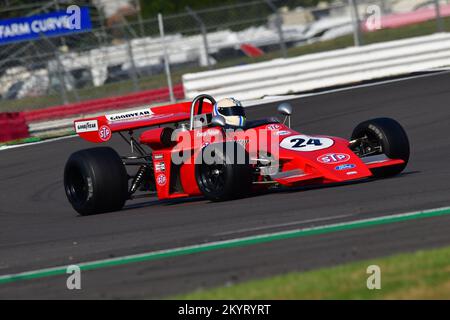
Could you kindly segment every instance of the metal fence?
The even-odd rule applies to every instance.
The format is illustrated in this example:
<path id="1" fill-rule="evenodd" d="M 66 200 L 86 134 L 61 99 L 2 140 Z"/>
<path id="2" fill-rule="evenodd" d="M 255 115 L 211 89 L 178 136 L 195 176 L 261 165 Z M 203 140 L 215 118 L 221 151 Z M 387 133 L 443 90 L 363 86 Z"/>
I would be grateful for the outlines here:
<path id="1" fill-rule="evenodd" d="M 93 31 L 60 37 L 44 38 L 27 42 L 0 46 L 0 111 L 56 105 L 109 96 L 121 95 L 146 89 L 166 87 L 171 83 L 179 83 L 182 74 L 319 51 L 428 34 L 448 30 L 450 24 L 446 17 L 450 16 L 450 4 L 448 0 L 343 0 L 313 8 L 302 8 L 302 0 L 257 0 L 196 11 L 188 7 L 179 14 L 144 19 L 139 15 L 110 24 L 101 11 L 88 1 L 53 1 L 46 3 L 23 5 L 0 10 L 0 17 L 21 16 L 65 8 L 71 3 L 90 7 Z"/>

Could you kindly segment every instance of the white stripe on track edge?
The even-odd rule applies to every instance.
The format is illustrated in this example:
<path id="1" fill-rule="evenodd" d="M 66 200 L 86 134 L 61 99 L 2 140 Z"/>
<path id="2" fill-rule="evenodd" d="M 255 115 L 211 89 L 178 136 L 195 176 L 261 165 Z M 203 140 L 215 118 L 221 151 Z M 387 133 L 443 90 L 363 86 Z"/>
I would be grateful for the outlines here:
<path id="1" fill-rule="evenodd" d="M 57 141 L 62 140 L 73 138 L 78 136 L 76 135 L 68 135 L 70 136 L 66 136 L 60 137 L 47 139 L 40 141 L 27 143 L 15 145 L 7 146 L 2 146 L 0 147 L 0 151 L 2 151 L 14 149 L 31 146 Z"/>

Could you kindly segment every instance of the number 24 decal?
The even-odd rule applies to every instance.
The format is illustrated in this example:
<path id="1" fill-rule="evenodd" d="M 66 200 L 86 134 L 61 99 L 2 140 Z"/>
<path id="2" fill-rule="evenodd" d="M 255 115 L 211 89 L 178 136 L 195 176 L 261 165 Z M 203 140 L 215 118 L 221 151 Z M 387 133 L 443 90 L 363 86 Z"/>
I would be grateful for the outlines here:
<path id="1" fill-rule="evenodd" d="M 291 143 L 293 143 L 292 148 L 303 148 L 309 145 L 320 146 L 322 146 L 322 144 L 320 140 L 318 139 L 309 139 L 307 142 L 306 141 L 305 139 L 300 138 L 296 138 L 294 139 L 290 139 Z M 305 142 L 306 142 L 306 144 L 304 144 Z"/>
<path id="2" fill-rule="evenodd" d="M 302 135 L 296 135 L 287 137 L 281 141 L 280 146 L 285 149 L 296 151 L 307 152 L 319 150 L 324 149 L 331 147 L 334 143 L 332 139 L 325 137 L 317 137 Z"/>

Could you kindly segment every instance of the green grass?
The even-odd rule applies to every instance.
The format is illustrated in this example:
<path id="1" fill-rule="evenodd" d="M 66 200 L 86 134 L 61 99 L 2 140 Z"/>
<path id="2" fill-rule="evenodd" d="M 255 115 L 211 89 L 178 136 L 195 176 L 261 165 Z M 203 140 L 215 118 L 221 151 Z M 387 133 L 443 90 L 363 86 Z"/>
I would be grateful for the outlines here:
<path id="1" fill-rule="evenodd" d="M 0 142 L 0 147 L 9 146 L 19 145 L 42 141 L 61 137 L 74 135 L 76 134 L 74 130 L 70 129 L 66 130 L 61 130 L 53 132 L 41 134 L 38 136 L 34 136 L 26 138 L 18 139 L 4 142 Z"/>
<path id="2" fill-rule="evenodd" d="M 345 264 L 339 266 L 301 273 L 296 272 L 265 279 L 246 282 L 229 286 L 206 290 L 202 290 L 189 294 L 173 297 L 177 299 L 199 299 L 203 300 L 212 299 L 359 299 L 450 299 L 450 247 L 399 255 L 389 257 Z M 369 276 L 366 272 L 368 265 L 378 265 L 381 269 L 381 290 L 371 290 L 367 289 L 366 283 Z"/>
<path id="3" fill-rule="evenodd" d="M 436 21 L 432 20 L 427 22 L 395 29 L 389 29 L 363 34 L 363 43 L 368 44 L 426 35 L 436 32 Z M 17 111 L 44 108 L 43 107 L 62 104 L 61 96 L 56 95 L 50 95 L 48 96 L 27 98 L 16 100 L 0 101 L 0 111 Z M 288 49 L 288 57 L 294 57 L 314 53 L 344 48 L 353 46 L 353 36 L 349 35 L 332 40 L 305 45 Z M 100 87 L 80 89 L 77 93 L 80 100 L 85 100 L 126 94 L 134 91 L 133 81 L 124 81 L 105 85 Z M 221 61 L 211 69 L 223 68 L 231 66 L 261 62 L 281 57 L 279 52 L 270 52 L 261 57 L 257 58 L 242 57 Z M 140 79 L 139 86 L 140 90 L 159 88 L 168 86 L 164 73 Z M 172 78 L 173 84 L 181 83 L 181 78 L 183 74 L 204 71 L 208 68 L 196 67 L 185 67 L 172 71 Z M 445 30 L 450 30 L 450 17 L 444 19 Z M 69 98 L 72 103 L 76 101 L 74 93 L 69 93 Z"/>
<path id="4" fill-rule="evenodd" d="M 23 144 L 42 141 L 41 140 L 41 139 L 37 137 L 30 137 L 28 138 L 18 139 L 5 142 L 0 142 L 0 147 L 7 146 L 9 146 Z"/>

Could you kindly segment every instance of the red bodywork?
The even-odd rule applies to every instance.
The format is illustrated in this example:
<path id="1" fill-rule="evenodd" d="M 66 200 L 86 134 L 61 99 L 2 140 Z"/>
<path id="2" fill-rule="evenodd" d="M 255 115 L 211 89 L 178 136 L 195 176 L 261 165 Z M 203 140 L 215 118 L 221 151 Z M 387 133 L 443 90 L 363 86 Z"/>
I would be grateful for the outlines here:
<path id="1" fill-rule="evenodd" d="M 231 139 L 225 133 L 221 127 L 203 127 L 179 133 L 172 142 L 167 142 L 167 127 L 189 122 L 191 102 L 184 102 L 171 105 L 147 108 L 74 121 L 75 129 L 79 136 L 90 142 L 99 143 L 108 141 L 114 132 L 127 132 L 143 128 L 149 128 L 140 135 L 139 142 L 150 147 L 152 152 L 156 190 L 159 199 L 169 199 L 202 195 L 195 178 L 195 160 L 205 145 Z M 348 140 L 329 136 L 306 136 L 280 123 L 271 122 L 238 133 L 231 138 L 242 142 L 251 157 L 257 158 L 260 151 L 269 152 L 276 146 L 278 151 L 273 153 L 279 161 L 278 172 L 271 177 L 270 184 L 260 176 L 254 181 L 255 189 L 266 188 L 275 184 L 285 186 L 299 186 L 336 183 L 364 179 L 372 176 L 371 169 L 387 166 L 402 164 L 403 160 L 384 158 L 378 158 L 365 162 L 350 150 Z M 196 105 L 195 115 L 212 114 L 212 105 L 204 101 L 201 112 Z M 180 164 L 174 164 L 173 157 L 181 152 L 188 152 L 190 159 Z M 184 143 L 189 136 L 191 143 Z M 260 139 L 266 140 L 262 145 Z M 260 148 L 264 144 L 264 151 Z"/>

